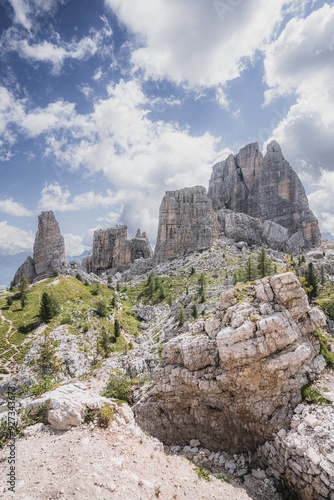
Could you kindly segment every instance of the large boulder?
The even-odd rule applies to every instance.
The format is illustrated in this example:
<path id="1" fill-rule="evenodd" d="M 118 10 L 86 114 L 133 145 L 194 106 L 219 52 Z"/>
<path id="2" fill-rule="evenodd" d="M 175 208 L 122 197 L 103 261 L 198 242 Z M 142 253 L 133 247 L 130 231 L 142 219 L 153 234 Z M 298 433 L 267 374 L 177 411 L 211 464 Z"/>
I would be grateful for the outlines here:
<path id="1" fill-rule="evenodd" d="M 222 209 L 217 212 L 218 220 L 226 237 L 230 238 L 237 242 L 243 241 L 249 244 L 261 244 L 262 240 L 262 225 L 259 219 L 253 218 L 243 213 L 237 213 L 227 209 Z"/>
<path id="2" fill-rule="evenodd" d="M 311 309 L 304 291 L 292 272 L 275 276 L 270 280 L 259 280 L 244 290 L 242 302 L 237 303 L 232 291 L 221 296 L 221 307 L 198 330 L 193 323 L 187 333 L 174 338 L 163 346 L 161 367 L 155 371 L 153 388 L 134 407 L 138 423 L 146 430 L 168 444 L 186 445 L 192 437 L 199 439 L 203 445 L 212 450 L 223 450 L 235 453 L 255 448 L 272 437 L 273 433 L 288 426 L 295 406 L 301 402 L 301 388 L 307 383 L 309 378 L 320 372 L 327 365 L 320 353 L 320 344 L 312 332 L 325 324 L 325 316 L 317 309 Z"/>

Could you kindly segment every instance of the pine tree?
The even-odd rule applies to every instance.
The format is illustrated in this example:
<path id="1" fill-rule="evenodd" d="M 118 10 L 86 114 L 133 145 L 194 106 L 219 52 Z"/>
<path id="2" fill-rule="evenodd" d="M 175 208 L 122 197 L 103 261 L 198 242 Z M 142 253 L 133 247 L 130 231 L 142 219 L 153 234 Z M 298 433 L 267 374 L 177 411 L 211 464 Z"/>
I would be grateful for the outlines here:
<path id="1" fill-rule="evenodd" d="M 118 320 L 117 318 L 114 322 L 114 335 L 117 339 L 121 334 L 121 332 L 120 325 Z"/>
<path id="2" fill-rule="evenodd" d="M 252 281 L 255 277 L 254 267 L 253 265 L 252 256 L 250 255 L 247 260 L 246 263 L 244 270 L 244 277 L 245 281 Z"/>
<path id="3" fill-rule="evenodd" d="M 111 349 L 111 344 L 110 346 L 111 340 L 110 335 L 105 327 L 102 328 L 101 336 L 99 342 L 99 344 L 104 353 L 104 357 L 108 357 L 110 355 Z"/>
<path id="4" fill-rule="evenodd" d="M 114 294 L 111 301 L 111 306 L 115 309 L 117 309 L 118 308 L 117 303 L 116 297 Z"/>
<path id="5" fill-rule="evenodd" d="M 170 295 L 168 295 L 167 299 L 167 303 L 171 308 L 173 301 L 172 296 Z"/>
<path id="6" fill-rule="evenodd" d="M 198 319 L 198 313 L 197 308 L 195 303 L 193 306 L 192 317 L 193 315 L 194 319 Z"/>
<path id="7" fill-rule="evenodd" d="M 159 298 L 160 300 L 164 300 L 166 297 L 165 291 L 163 285 L 160 285 L 159 292 Z"/>
<path id="8" fill-rule="evenodd" d="M 78 273 L 76 273 L 76 276 L 75 276 L 78 281 L 82 281 L 81 275 Z"/>
<path id="9" fill-rule="evenodd" d="M 40 319 L 44 322 L 49 322 L 57 313 L 58 315 L 58 306 L 57 301 L 46 292 L 44 292 L 41 300 L 39 313 Z"/>
<path id="10" fill-rule="evenodd" d="M 61 367 L 56 355 L 56 348 L 54 342 L 50 338 L 49 333 L 45 333 L 44 341 L 39 347 L 39 355 L 36 360 L 36 365 L 40 371 L 43 376 L 49 374 L 55 374 L 60 371 Z"/>
<path id="11" fill-rule="evenodd" d="M 206 280 L 204 272 L 202 272 L 199 277 L 198 280 L 199 289 L 199 293 L 202 293 L 204 291 L 206 284 Z"/>
<path id="12" fill-rule="evenodd" d="M 312 262 L 308 264 L 307 272 L 306 270 L 305 277 L 307 282 L 309 286 L 308 296 L 310 301 L 316 297 L 317 297 L 318 293 L 318 277 L 314 268 L 314 266 Z"/>
<path id="13" fill-rule="evenodd" d="M 107 311 L 107 306 L 104 300 L 101 300 L 96 303 L 96 310 L 97 314 L 101 317 L 106 317 L 107 315 L 108 309 Z"/>
<path id="14" fill-rule="evenodd" d="M 29 283 L 25 275 L 23 273 L 20 279 L 19 286 L 19 288 L 21 296 L 27 291 L 29 287 Z"/>
<path id="15" fill-rule="evenodd" d="M 194 267 L 192 265 L 191 270 L 189 275 L 190 277 L 194 275 L 195 275 L 196 271 Z"/>
<path id="16" fill-rule="evenodd" d="M 320 274 L 320 282 L 322 286 L 324 286 L 326 282 L 326 277 L 325 272 L 324 265 L 321 265 Z"/>
<path id="17" fill-rule="evenodd" d="M 203 289 L 202 295 L 201 293 L 200 303 L 205 303 L 206 299 L 205 291 Z"/>
<path id="18" fill-rule="evenodd" d="M 27 301 L 27 294 L 25 293 L 21 293 L 20 302 L 21 300 L 21 308 L 24 309 Z"/>
<path id="19" fill-rule="evenodd" d="M 181 305 L 179 312 L 178 318 L 178 322 L 179 326 L 183 326 L 185 319 L 185 315 L 183 307 Z"/>
<path id="20" fill-rule="evenodd" d="M 257 259 L 257 267 L 260 278 L 262 278 L 266 276 L 271 273 L 272 267 L 272 262 L 267 255 L 265 247 L 262 246 L 262 247 Z"/>

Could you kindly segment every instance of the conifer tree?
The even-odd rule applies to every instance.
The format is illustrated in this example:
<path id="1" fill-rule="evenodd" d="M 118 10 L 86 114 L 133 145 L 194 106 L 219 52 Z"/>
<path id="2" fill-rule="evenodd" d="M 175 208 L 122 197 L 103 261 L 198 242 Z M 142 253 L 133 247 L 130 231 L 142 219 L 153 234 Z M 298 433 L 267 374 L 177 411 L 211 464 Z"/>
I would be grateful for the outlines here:
<path id="1" fill-rule="evenodd" d="M 312 262 L 308 264 L 307 272 L 306 270 L 305 277 L 307 282 L 309 286 L 308 296 L 310 301 L 317 297 L 318 293 L 318 277 L 314 268 L 314 266 Z"/>
<path id="2" fill-rule="evenodd" d="M 178 318 L 178 322 L 179 326 L 183 326 L 185 319 L 185 315 L 183 307 L 181 305 L 179 312 Z"/>
<path id="3" fill-rule="evenodd" d="M 245 281 L 252 281 L 255 277 L 255 272 L 253 263 L 252 258 L 252 256 L 250 255 L 247 260 L 245 265 L 244 272 L 244 277 Z"/>
<path id="4" fill-rule="evenodd" d="M 59 372 L 61 368 L 58 360 L 56 354 L 56 348 L 54 342 L 50 338 L 49 333 L 45 333 L 44 341 L 39 347 L 39 355 L 36 360 L 36 365 L 39 369 L 42 375 L 55 374 Z"/>
<path id="5" fill-rule="evenodd" d="M 272 262 L 267 255 L 266 250 L 264 246 L 263 245 L 257 259 L 257 267 L 260 279 L 266 276 L 271 273 L 272 267 Z"/>
<path id="6" fill-rule="evenodd" d="M 165 291 L 163 285 L 160 285 L 159 292 L 159 298 L 160 300 L 164 300 L 166 297 Z"/>
<path id="7" fill-rule="evenodd" d="M 111 340 L 110 335 L 105 327 L 103 327 L 101 332 L 101 336 L 99 342 L 99 344 L 104 353 L 104 357 L 108 357 L 110 355 L 111 349 L 111 344 L 110 346 Z"/>
<path id="8" fill-rule="evenodd" d="M 116 297 L 114 294 L 111 301 L 111 306 L 115 309 L 117 309 L 118 308 L 117 303 Z"/>
<path id="9" fill-rule="evenodd" d="M 121 331 L 119 321 L 117 318 L 114 322 L 114 335 L 117 339 L 121 334 Z"/>
<path id="10" fill-rule="evenodd" d="M 324 265 L 321 265 L 320 272 L 320 282 L 322 286 L 324 286 L 326 281 L 326 277 L 325 272 Z"/>
<path id="11" fill-rule="evenodd" d="M 19 286 L 19 288 L 21 296 L 27 291 L 29 287 L 29 283 L 25 275 L 23 273 L 20 279 Z"/>
<path id="12" fill-rule="evenodd" d="M 59 313 L 59 307 L 58 302 L 54 297 L 50 295 L 46 292 L 44 292 L 41 300 L 39 314 L 40 319 L 44 322 L 48 322 Z"/>
<path id="13" fill-rule="evenodd" d="M 197 308 L 195 303 L 193 306 L 193 308 L 192 315 L 194 319 L 198 319 L 198 313 Z"/>

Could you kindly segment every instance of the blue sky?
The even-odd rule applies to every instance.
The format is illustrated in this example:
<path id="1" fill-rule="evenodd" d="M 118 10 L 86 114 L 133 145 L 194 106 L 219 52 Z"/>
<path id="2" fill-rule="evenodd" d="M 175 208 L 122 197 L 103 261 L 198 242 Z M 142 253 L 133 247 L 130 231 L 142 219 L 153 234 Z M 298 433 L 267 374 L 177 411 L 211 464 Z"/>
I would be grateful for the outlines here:
<path id="1" fill-rule="evenodd" d="M 272 137 L 279 141 L 285 156 L 301 177 L 309 196 L 310 205 L 319 219 L 322 231 L 334 231 L 333 197 L 334 193 L 334 4 L 325 1 L 269 0 L 2 0 L 0 8 L 0 255 L 11 255 L 32 249 L 38 214 L 43 210 L 53 209 L 66 242 L 66 253 L 73 256 L 91 248 L 94 229 L 126 223 L 130 238 L 139 226 L 155 242 L 160 201 L 165 191 L 195 185 L 208 185 L 213 163 L 250 142 L 258 141 L 262 150 Z"/>

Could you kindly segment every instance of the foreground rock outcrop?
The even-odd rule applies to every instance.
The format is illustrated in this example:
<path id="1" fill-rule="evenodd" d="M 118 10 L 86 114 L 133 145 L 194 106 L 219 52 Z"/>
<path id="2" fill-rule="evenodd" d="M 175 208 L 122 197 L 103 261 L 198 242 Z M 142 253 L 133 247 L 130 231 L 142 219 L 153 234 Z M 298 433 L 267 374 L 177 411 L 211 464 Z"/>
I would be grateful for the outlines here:
<path id="1" fill-rule="evenodd" d="M 262 279 L 235 292 L 231 291 L 222 293 L 220 308 L 209 318 L 199 320 L 190 325 L 188 333 L 177 336 L 163 346 L 161 366 L 155 373 L 155 385 L 134 408 L 138 421 L 143 428 L 168 444 L 184 445 L 191 439 L 198 439 L 209 449 L 236 452 L 254 449 L 272 437 L 272 434 L 289 425 L 295 406 L 301 402 L 301 388 L 308 382 L 308 377 L 321 372 L 327 363 L 319 353 L 319 343 L 312 332 L 325 325 L 325 315 L 317 309 L 311 309 L 304 291 L 293 273 L 274 276 L 270 281 Z"/>
<path id="2" fill-rule="evenodd" d="M 107 270 L 112 268 L 120 270 L 127 269 L 135 260 L 140 258 L 147 259 L 151 258 L 153 254 L 151 246 L 145 232 L 141 233 L 139 228 L 135 237 L 131 239 L 127 239 L 127 226 L 124 225 L 102 230 L 101 229 L 94 232 L 93 245 L 93 250 L 92 254 L 84 259 L 82 263 L 83 267 L 90 273 L 94 273 L 98 275 Z"/>
<path id="3" fill-rule="evenodd" d="M 267 469 L 267 474 L 284 483 L 288 486 L 289 490 L 302 500 L 325 499 L 332 499 L 334 495 L 334 410 L 333 405 L 322 407 L 317 406 L 297 405 L 291 424 L 291 429 L 287 432 L 281 430 L 272 442 L 266 442 L 257 452 L 260 465 Z"/>
<path id="4" fill-rule="evenodd" d="M 154 254 L 154 263 L 157 264 L 173 258 L 182 256 L 194 251 L 208 248 L 214 244 L 218 237 L 221 230 L 215 213 L 212 208 L 211 200 L 207 196 L 205 188 L 200 186 L 190 188 L 186 188 L 176 191 L 168 191 L 162 201 L 159 213 L 159 223 L 157 241 Z"/>
<path id="5" fill-rule="evenodd" d="M 283 156 L 280 146 L 275 140 L 267 146 L 267 155 L 263 158 L 257 143 L 250 144 L 241 149 L 236 156 L 231 155 L 224 161 L 214 165 L 209 187 L 208 195 L 212 202 L 214 210 L 225 208 L 258 218 L 262 221 L 269 220 L 274 222 L 287 229 L 290 236 L 298 234 L 289 245 L 298 245 L 306 248 L 319 245 L 321 241 L 321 235 L 317 220 L 309 207 L 305 191 L 297 175 Z"/>
<path id="6" fill-rule="evenodd" d="M 66 260 L 64 239 L 60 232 L 58 223 L 52 211 L 41 212 L 38 218 L 38 230 L 35 238 L 33 252 L 33 258 L 28 257 L 21 267 L 20 266 L 15 275 L 14 280 L 17 284 L 24 273 L 30 283 L 36 280 L 40 280 L 51 276 L 56 269 L 59 272 L 64 271 L 66 264 Z"/>

